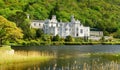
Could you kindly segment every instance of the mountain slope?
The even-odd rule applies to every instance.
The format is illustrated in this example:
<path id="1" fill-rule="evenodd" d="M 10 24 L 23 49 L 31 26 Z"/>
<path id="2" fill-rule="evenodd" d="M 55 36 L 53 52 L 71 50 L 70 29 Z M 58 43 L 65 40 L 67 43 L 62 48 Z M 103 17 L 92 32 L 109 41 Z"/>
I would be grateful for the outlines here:
<path id="1" fill-rule="evenodd" d="M 8 0 L 0 0 L 0 15 L 5 16 L 3 17 L 9 18 L 12 16 L 10 15 L 16 14 L 17 11 L 27 13 L 25 14 L 30 14 L 30 18 L 33 19 L 38 19 L 43 20 L 49 18 L 51 18 L 52 15 L 56 15 L 58 20 L 60 21 L 62 18 L 62 21 L 70 21 L 70 16 L 73 15 L 75 16 L 75 18 L 80 20 L 82 24 L 87 25 L 85 26 L 95 27 L 106 32 L 112 33 L 118 31 L 120 27 L 120 0 Z"/>

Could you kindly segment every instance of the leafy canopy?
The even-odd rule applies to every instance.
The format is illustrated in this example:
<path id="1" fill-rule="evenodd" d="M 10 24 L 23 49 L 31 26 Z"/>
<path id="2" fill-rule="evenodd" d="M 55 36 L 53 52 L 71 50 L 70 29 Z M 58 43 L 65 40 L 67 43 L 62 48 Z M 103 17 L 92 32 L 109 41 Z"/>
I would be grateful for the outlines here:
<path id="1" fill-rule="evenodd" d="M 0 0 L 0 15 L 4 16 L 4 17 L 8 18 L 12 21 L 17 23 L 17 25 L 19 25 L 18 23 L 22 23 L 23 22 L 21 18 L 23 17 L 21 16 L 25 13 L 31 14 L 30 15 L 30 19 L 44 20 L 48 18 L 51 18 L 52 15 L 56 15 L 58 20 L 60 21 L 62 18 L 62 21 L 70 21 L 70 16 L 72 15 L 76 16 L 74 17 L 82 22 L 81 23 L 87 26 L 88 26 L 100 29 L 101 30 L 109 32 L 107 33 L 112 33 L 117 32 L 120 27 L 120 11 L 120 0 Z M 14 14 L 18 15 L 15 19 L 14 17 L 15 16 L 10 14 Z M 24 13 L 19 13 L 16 14 L 16 12 L 24 12 Z M 13 19 L 10 19 L 11 17 Z"/>
<path id="2" fill-rule="evenodd" d="M 23 36 L 22 30 L 16 26 L 17 25 L 13 22 L 9 21 L 3 17 L 1 15 L 0 17 L 0 40 L 16 40 L 22 38 Z"/>

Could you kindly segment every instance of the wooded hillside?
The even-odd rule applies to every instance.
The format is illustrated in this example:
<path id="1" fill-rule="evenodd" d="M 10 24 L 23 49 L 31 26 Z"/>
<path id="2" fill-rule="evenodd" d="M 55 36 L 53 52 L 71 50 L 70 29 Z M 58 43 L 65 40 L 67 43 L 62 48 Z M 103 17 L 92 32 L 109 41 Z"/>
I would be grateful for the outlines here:
<path id="1" fill-rule="evenodd" d="M 106 34 L 117 32 L 120 32 L 119 27 L 120 29 L 120 0 L 0 0 L 0 15 L 4 16 L 6 18 L 12 21 L 19 20 L 17 21 L 21 21 L 21 19 L 14 18 L 14 14 L 15 15 L 19 16 L 17 17 L 26 16 L 26 14 L 30 14 L 30 18 L 32 19 L 43 20 L 49 18 L 53 15 L 56 15 L 58 20 L 62 19 L 62 21 L 70 21 L 70 16 L 72 15 L 76 16 L 74 17 L 82 22 L 81 23 L 87 26 L 99 28 L 99 29 L 104 31 L 105 35 Z M 18 13 L 19 12 L 24 13 L 20 15 L 17 15 Z M 16 20 L 13 20 L 14 19 Z"/>

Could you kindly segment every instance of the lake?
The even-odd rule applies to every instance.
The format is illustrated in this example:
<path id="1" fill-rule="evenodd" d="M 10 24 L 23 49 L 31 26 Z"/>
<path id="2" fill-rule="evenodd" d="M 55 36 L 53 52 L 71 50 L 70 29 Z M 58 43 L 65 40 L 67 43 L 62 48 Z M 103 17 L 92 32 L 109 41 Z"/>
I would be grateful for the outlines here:
<path id="1" fill-rule="evenodd" d="M 49 55 L 49 56 L 53 55 L 56 57 L 54 58 L 53 58 L 49 60 L 30 62 L 19 63 L 17 64 L 1 65 L 0 68 L 2 70 L 118 70 L 120 69 L 120 65 L 117 61 L 113 61 L 99 57 L 91 57 L 91 54 L 101 53 L 110 54 L 116 53 L 120 53 L 120 45 L 65 45 L 63 46 L 47 46 L 31 47 L 11 47 L 15 50 L 15 54 L 16 52 L 19 56 L 19 53 L 23 55 L 32 55 L 36 56 L 36 54 L 38 54 L 42 56 Z M 34 53 L 32 53 L 30 52 L 34 51 Z"/>

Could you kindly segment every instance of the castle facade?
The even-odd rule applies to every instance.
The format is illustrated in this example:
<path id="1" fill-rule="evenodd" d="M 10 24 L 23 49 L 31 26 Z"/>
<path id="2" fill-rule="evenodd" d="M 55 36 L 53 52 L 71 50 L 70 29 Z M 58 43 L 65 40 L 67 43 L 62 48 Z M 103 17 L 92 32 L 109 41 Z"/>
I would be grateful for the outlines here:
<path id="1" fill-rule="evenodd" d="M 55 15 L 53 15 L 51 19 L 48 19 L 44 21 L 39 20 L 35 20 L 31 21 L 31 27 L 34 28 L 38 28 L 43 29 L 44 33 L 47 34 L 54 36 L 59 35 L 61 37 L 66 38 L 64 37 L 71 35 L 69 36 L 76 37 L 89 37 L 90 35 L 90 27 L 87 27 L 83 26 L 79 20 L 75 20 L 74 16 L 71 16 L 71 21 L 69 22 L 61 22 L 63 21 L 58 22 Z"/>

